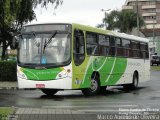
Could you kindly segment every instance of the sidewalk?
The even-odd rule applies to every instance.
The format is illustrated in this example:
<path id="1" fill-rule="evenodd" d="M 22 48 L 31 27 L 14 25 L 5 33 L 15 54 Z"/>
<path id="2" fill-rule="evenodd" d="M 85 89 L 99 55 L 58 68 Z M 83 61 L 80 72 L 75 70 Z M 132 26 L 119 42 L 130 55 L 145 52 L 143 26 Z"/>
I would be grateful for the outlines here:
<path id="1" fill-rule="evenodd" d="M 18 89 L 18 83 L 16 82 L 6 82 L 0 81 L 0 89 Z"/>
<path id="2" fill-rule="evenodd" d="M 55 109 L 39 108 L 17 108 L 15 112 L 15 114 L 9 116 L 8 119 L 11 120 L 98 120 L 97 118 L 97 114 L 88 114 L 80 111 L 65 109 Z"/>
<path id="3" fill-rule="evenodd" d="M 15 108 L 14 107 L 15 111 L 13 114 L 8 116 L 9 117 L 5 119 L 8 120 L 98 120 L 98 119 L 96 114 L 91 114 L 80 111 L 67 109 L 55 109 L 39 108 Z M 0 89 L 18 89 L 18 85 L 17 82 L 1 82 L 0 80 Z"/>

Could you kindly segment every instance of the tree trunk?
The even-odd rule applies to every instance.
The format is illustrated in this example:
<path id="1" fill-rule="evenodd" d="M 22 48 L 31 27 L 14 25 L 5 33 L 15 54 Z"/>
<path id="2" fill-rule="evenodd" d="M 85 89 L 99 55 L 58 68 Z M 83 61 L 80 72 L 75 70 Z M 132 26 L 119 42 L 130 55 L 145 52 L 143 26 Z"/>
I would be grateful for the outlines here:
<path id="1" fill-rule="evenodd" d="M 1 60 L 5 60 L 6 58 L 6 49 L 7 49 L 6 45 L 6 41 L 3 41 L 2 44 L 3 44 L 2 47 L 2 55 Z"/>

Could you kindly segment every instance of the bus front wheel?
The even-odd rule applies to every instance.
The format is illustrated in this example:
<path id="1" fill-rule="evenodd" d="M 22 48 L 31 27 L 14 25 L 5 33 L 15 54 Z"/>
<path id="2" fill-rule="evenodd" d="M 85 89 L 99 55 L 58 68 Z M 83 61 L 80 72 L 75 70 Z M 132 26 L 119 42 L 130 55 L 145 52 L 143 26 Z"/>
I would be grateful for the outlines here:
<path id="1" fill-rule="evenodd" d="M 41 91 L 45 94 L 49 96 L 51 96 L 57 93 L 59 91 L 55 89 L 41 89 Z"/>
<path id="2" fill-rule="evenodd" d="M 82 89 L 82 93 L 87 96 L 92 96 L 98 94 L 100 91 L 100 85 L 98 76 L 95 76 L 95 77 L 91 79 L 91 81 L 90 88 Z"/>

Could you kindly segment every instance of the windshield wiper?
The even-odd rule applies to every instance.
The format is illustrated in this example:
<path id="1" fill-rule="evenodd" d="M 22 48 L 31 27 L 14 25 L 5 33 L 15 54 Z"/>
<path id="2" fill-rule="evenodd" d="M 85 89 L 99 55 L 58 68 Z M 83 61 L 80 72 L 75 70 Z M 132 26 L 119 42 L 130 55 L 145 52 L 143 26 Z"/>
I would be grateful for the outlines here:
<path id="1" fill-rule="evenodd" d="M 43 50 L 43 54 L 44 52 L 46 47 L 51 43 L 53 37 L 54 38 L 58 32 L 56 30 L 51 36 L 47 42 L 46 39 L 44 45 Z"/>

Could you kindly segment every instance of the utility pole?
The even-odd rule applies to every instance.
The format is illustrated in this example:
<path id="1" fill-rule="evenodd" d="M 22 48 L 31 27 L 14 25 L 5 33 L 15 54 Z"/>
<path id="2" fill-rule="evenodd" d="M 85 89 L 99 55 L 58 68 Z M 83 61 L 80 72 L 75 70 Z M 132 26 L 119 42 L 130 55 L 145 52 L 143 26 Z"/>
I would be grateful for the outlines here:
<path id="1" fill-rule="evenodd" d="M 156 16 L 151 17 L 153 18 L 153 49 L 154 47 L 153 52 L 155 53 L 156 46 L 155 41 L 155 26 Z M 156 4 L 156 0 L 154 0 L 155 2 L 155 6 Z M 157 12 L 156 10 L 156 14 L 157 16 Z"/>
<path id="2" fill-rule="evenodd" d="M 155 17 L 153 17 L 153 45 L 155 45 L 155 22 L 154 24 L 155 20 Z"/>
<path id="3" fill-rule="evenodd" d="M 112 9 L 106 9 L 108 10 L 102 9 L 100 10 L 103 12 L 104 12 L 105 19 L 106 21 L 107 17 L 108 13 L 106 13 Z M 105 27 L 106 30 L 107 28 L 107 24 L 105 20 L 104 22 L 103 20 Z"/>
<path id="4" fill-rule="evenodd" d="M 139 23 L 139 13 L 138 0 L 136 0 L 136 6 L 137 18 L 137 36 L 140 36 L 140 31 L 139 33 L 140 28 Z"/>

